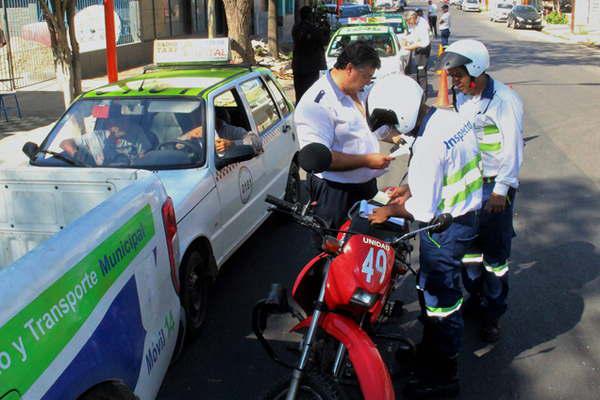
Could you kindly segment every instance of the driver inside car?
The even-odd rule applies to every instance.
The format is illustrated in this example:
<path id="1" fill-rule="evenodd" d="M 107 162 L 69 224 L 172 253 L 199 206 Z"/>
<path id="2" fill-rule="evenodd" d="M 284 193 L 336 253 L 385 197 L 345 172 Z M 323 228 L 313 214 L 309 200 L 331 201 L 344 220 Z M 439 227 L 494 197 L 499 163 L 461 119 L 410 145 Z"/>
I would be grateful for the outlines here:
<path id="1" fill-rule="evenodd" d="M 91 133 L 80 136 L 82 137 L 66 139 L 60 143 L 60 148 L 72 157 L 85 157 L 87 153 L 94 161 L 96 165 L 110 165 L 114 163 L 122 163 L 125 161 L 129 164 L 133 160 L 137 158 L 142 158 L 152 147 L 151 143 L 139 126 L 131 123 L 121 117 L 112 117 L 104 121 L 104 129 L 100 130 L 95 130 Z"/>
<path id="2" fill-rule="evenodd" d="M 249 135 L 247 130 L 241 127 L 237 126 L 231 124 L 231 118 L 227 110 L 220 108 L 215 108 L 215 151 L 221 155 L 234 145 L 249 144 L 253 144 L 252 139 L 248 140 Z M 181 140 L 197 140 L 203 136 L 203 126 L 198 126 L 198 127 L 191 129 L 180 137 Z"/>

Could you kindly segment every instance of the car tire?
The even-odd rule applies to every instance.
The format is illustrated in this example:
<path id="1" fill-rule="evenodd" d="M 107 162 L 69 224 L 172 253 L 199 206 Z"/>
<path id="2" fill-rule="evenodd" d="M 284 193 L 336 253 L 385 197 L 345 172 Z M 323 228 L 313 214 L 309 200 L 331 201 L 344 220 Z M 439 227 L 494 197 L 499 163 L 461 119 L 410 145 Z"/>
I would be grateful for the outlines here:
<path id="1" fill-rule="evenodd" d="M 301 201 L 301 188 L 300 169 L 296 159 L 294 159 L 290 165 L 287 178 L 285 192 L 284 196 L 284 200 L 294 204 Z"/>
<path id="2" fill-rule="evenodd" d="M 198 251 L 192 251 L 184 261 L 180 271 L 180 299 L 185 315 L 185 341 L 192 341 L 197 338 L 204 324 L 208 309 L 208 305 L 209 291 L 212 280 L 208 272 L 208 261 L 207 256 L 202 254 Z"/>
<path id="3" fill-rule="evenodd" d="M 98 385 L 89 390 L 81 396 L 80 396 L 78 400 L 138 400 L 138 398 L 131 390 L 128 386 L 120 382 L 106 382 Z"/>

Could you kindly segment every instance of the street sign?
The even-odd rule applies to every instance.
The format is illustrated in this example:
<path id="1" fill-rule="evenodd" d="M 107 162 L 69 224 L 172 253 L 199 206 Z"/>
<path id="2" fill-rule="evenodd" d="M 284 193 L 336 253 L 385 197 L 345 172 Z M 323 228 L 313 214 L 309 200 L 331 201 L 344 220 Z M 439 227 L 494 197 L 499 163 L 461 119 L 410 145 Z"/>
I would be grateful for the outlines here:
<path id="1" fill-rule="evenodd" d="M 172 40 L 156 40 L 154 43 L 154 63 L 159 64 L 213 62 L 228 62 L 230 57 L 229 38 L 216 38 L 214 39 L 194 39 Z"/>

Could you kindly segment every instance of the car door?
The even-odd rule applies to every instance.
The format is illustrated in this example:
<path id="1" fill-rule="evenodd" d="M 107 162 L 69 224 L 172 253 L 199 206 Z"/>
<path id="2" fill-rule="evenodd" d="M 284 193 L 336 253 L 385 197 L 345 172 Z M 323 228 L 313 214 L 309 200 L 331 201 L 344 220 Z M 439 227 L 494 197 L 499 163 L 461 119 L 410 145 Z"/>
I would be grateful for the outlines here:
<path id="1" fill-rule="evenodd" d="M 267 175 L 273 177 L 269 184 L 272 189 L 271 193 L 278 194 L 283 192 L 287 180 L 287 176 L 294 156 L 298 150 L 298 143 L 293 120 L 293 110 L 292 105 L 285 96 L 283 91 L 274 78 L 269 75 L 263 75 L 263 78 L 266 83 L 268 89 L 277 106 L 281 120 L 277 133 L 271 137 L 265 146 L 265 166 L 267 170 Z"/>
<path id="2" fill-rule="evenodd" d="M 261 188 L 263 199 L 266 194 L 278 194 L 283 193 L 291 160 L 294 153 L 295 136 L 292 130 L 290 111 L 290 105 L 278 90 L 280 107 L 276 103 L 274 97 L 268 88 L 267 75 L 253 77 L 240 84 L 241 93 L 253 117 L 255 124 L 255 130 L 261 138 L 264 152 L 263 159 L 265 170 L 265 181 Z M 276 87 L 271 80 L 271 86 Z M 283 111 L 279 109 L 285 105 Z"/>
<path id="3" fill-rule="evenodd" d="M 241 99 L 239 88 L 234 84 L 230 84 L 209 95 L 207 110 L 207 139 L 208 157 L 215 174 L 216 186 L 221 206 L 220 211 L 220 223 L 216 230 L 214 240 L 222 250 L 221 255 L 217 260 L 218 265 L 228 257 L 235 248 L 248 237 L 256 225 L 265 216 L 266 208 L 263 203 L 264 196 L 261 190 L 265 180 L 265 171 L 262 153 L 249 160 L 220 167 L 217 166 L 219 156 L 215 149 L 216 137 L 215 133 L 216 125 L 215 110 L 226 110 L 231 119 L 230 125 L 243 128 L 249 132 L 255 131 L 255 125 L 244 103 Z M 217 210 L 207 210 L 207 212 L 217 212 Z"/>

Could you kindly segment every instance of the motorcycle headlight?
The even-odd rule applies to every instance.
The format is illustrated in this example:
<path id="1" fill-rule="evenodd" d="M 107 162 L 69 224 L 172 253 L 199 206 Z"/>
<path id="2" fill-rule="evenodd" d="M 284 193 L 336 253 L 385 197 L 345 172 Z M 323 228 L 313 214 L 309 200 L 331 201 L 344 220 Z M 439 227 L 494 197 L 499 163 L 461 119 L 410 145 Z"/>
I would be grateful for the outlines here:
<path id="1" fill-rule="evenodd" d="M 360 288 L 357 288 L 353 295 L 351 299 L 351 303 L 368 308 L 370 308 L 374 305 L 378 298 L 378 294 L 372 294 L 367 292 Z"/>

